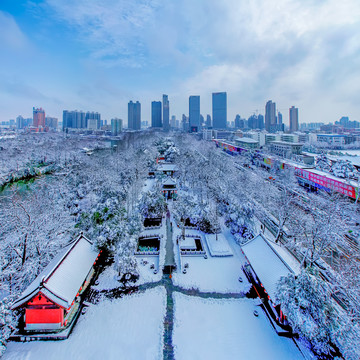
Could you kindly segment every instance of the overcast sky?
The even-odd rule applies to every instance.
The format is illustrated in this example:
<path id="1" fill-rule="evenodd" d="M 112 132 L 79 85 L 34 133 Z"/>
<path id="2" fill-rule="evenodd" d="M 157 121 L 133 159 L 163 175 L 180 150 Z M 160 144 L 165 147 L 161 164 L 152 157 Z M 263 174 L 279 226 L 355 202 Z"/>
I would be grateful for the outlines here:
<path id="1" fill-rule="evenodd" d="M 127 122 L 127 104 L 129 100 L 139 100 L 142 105 L 142 120 L 150 120 L 151 100 L 161 100 L 162 94 L 169 94 L 170 114 L 180 118 L 183 113 L 188 114 L 188 99 L 190 95 L 201 95 L 201 114 L 211 114 L 211 92 L 226 91 L 228 95 L 228 121 L 232 121 L 237 113 L 246 118 L 257 111 L 263 114 L 266 101 L 272 99 L 284 116 L 284 122 L 288 123 L 288 109 L 293 105 L 299 108 L 299 122 L 334 122 L 342 116 L 349 116 L 351 120 L 360 120 L 360 0 L 104 0 L 46 0 L 40 1 L 0 0 L 0 120 L 7 120 L 20 114 L 26 117 L 32 116 L 32 106 L 43 107 L 49 116 L 57 116 L 61 121 L 63 109 L 101 112 L 103 120 L 121 116 Z"/>

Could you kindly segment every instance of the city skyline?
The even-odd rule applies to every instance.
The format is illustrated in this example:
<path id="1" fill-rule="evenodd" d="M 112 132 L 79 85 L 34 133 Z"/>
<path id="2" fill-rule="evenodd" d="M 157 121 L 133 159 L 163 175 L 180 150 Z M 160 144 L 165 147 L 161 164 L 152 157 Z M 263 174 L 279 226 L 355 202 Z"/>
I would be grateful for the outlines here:
<path id="1" fill-rule="evenodd" d="M 289 107 L 295 104 L 301 111 L 301 122 L 334 122 L 343 116 L 348 116 L 352 120 L 360 120 L 360 110 L 357 103 L 357 94 L 360 89 L 360 70 L 357 64 L 360 57 L 360 48 L 357 40 L 360 30 L 360 3 L 355 0 L 340 3 L 329 0 L 316 3 L 290 0 L 280 4 L 270 1 L 257 1 L 255 5 L 229 0 L 221 3 L 211 0 L 194 3 L 186 0 L 180 3 L 138 0 L 133 3 L 111 0 L 104 6 L 100 0 L 71 2 L 50 0 L 18 1 L 3 0 L 0 5 L 0 40 L 2 47 L 0 82 L 0 121 L 14 119 L 19 115 L 30 118 L 32 106 L 45 108 L 48 114 L 60 119 L 63 109 L 86 109 L 99 111 L 108 121 L 114 117 L 127 119 L 127 102 L 134 97 L 142 104 L 142 118 L 149 123 L 151 118 L 151 101 L 166 93 L 171 101 L 171 115 L 175 115 L 179 120 L 188 107 L 188 99 L 191 94 L 200 94 L 202 114 L 211 114 L 211 92 L 226 91 L 228 95 L 228 120 L 232 121 L 238 113 L 244 118 L 263 109 L 267 99 L 275 100 L 278 110 L 285 114 L 284 123 L 288 123 L 287 114 Z"/>

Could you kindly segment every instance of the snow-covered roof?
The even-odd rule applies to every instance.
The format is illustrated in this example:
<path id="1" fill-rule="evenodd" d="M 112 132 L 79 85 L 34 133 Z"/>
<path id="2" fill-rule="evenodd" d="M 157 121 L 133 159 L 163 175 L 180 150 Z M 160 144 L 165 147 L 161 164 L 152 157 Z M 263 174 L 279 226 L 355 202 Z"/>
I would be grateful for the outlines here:
<path id="1" fill-rule="evenodd" d="M 278 140 L 280 141 L 273 141 L 269 144 L 279 145 L 290 146 L 292 147 L 295 146 L 301 146 L 305 145 L 302 143 L 292 142 L 282 141 Z"/>
<path id="2" fill-rule="evenodd" d="M 93 250 L 91 241 L 81 234 L 79 237 L 64 249 L 53 259 L 21 295 L 17 301 L 13 304 L 12 309 L 17 308 L 33 298 L 39 292 L 55 303 L 64 308 L 69 308 L 76 295 L 92 267 L 94 262 L 97 258 L 98 252 Z"/>
<path id="3" fill-rule="evenodd" d="M 162 184 L 164 187 L 164 185 L 167 186 L 174 186 L 176 185 L 176 181 L 175 180 L 171 178 L 168 178 L 164 180 Z"/>
<path id="4" fill-rule="evenodd" d="M 244 137 L 242 138 L 236 138 L 235 141 L 244 143 L 255 144 L 256 144 L 260 141 L 256 140 L 255 140 L 251 138 Z"/>
<path id="5" fill-rule="evenodd" d="M 253 239 L 244 245 L 242 247 L 243 252 L 269 295 L 271 299 L 275 300 L 276 287 L 277 283 L 282 276 L 286 276 L 290 273 L 294 273 L 294 271 L 284 259 L 279 254 L 275 249 L 260 233 Z"/>
<path id="6" fill-rule="evenodd" d="M 159 171 L 176 171 L 177 169 L 176 165 L 175 164 L 165 163 L 164 163 L 158 166 L 158 168 Z"/>

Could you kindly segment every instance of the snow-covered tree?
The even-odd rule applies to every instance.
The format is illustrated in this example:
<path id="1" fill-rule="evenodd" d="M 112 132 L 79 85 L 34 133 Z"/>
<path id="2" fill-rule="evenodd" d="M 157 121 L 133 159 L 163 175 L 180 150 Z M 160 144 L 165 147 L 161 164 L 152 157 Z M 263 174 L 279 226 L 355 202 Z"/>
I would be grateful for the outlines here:
<path id="1" fill-rule="evenodd" d="M 182 236 L 184 239 L 185 235 L 185 224 L 187 219 L 188 219 L 192 220 L 194 224 L 196 221 L 196 214 L 195 210 L 196 204 L 194 200 L 194 198 L 187 194 L 181 194 L 178 198 L 176 202 L 174 204 L 173 208 L 175 219 L 177 223 L 180 227 L 182 231 Z"/>
<path id="2" fill-rule="evenodd" d="M 334 175 L 341 178 L 352 179 L 357 179 L 359 175 L 358 176 L 358 172 L 354 166 L 350 161 L 340 159 L 332 166 L 331 170 Z"/>
<path id="3" fill-rule="evenodd" d="M 157 191 L 154 191 L 150 192 L 144 193 L 140 201 L 139 206 L 139 210 L 141 214 L 144 218 L 155 218 L 162 217 L 162 216 L 166 209 L 166 202 L 163 195 L 159 192 Z"/>
<path id="4" fill-rule="evenodd" d="M 321 171 L 331 172 L 332 161 L 329 159 L 325 153 L 320 153 L 322 154 L 317 155 L 315 159 L 315 165 L 316 169 L 323 170 Z"/>
<path id="5" fill-rule="evenodd" d="M 16 318 L 13 313 L 10 309 L 12 302 L 7 299 L 8 298 L 3 298 L 0 302 L 0 358 L 4 351 L 5 351 L 6 347 L 7 340 L 11 334 L 15 329 L 16 325 Z"/>
<path id="6" fill-rule="evenodd" d="M 229 210 L 225 216 L 225 224 L 229 227 L 237 242 L 241 244 L 247 241 L 253 237 L 253 222 L 254 210 L 253 206 L 249 203 L 244 202 L 244 203 L 237 205 L 230 206 Z"/>
<path id="7" fill-rule="evenodd" d="M 311 267 L 302 270 L 298 277 L 291 274 L 286 277 L 282 277 L 278 284 L 276 297 L 289 321 L 294 331 L 310 341 L 313 351 L 317 354 L 329 354 L 334 351 L 335 338 L 340 326 L 340 318 L 341 314 L 335 306 L 331 296 L 331 291 L 328 285 L 321 280 L 316 269 Z"/>

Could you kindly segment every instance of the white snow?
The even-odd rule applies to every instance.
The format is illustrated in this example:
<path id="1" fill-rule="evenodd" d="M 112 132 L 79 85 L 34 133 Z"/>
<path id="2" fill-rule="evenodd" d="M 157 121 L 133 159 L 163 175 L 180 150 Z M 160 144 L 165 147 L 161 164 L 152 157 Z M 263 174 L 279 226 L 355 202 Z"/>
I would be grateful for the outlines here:
<path id="1" fill-rule="evenodd" d="M 104 290 L 114 289 L 119 287 L 120 283 L 117 279 L 118 275 L 118 273 L 114 267 L 114 263 L 112 266 L 106 268 L 99 276 L 97 281 L 99 285 L 93 285 L 92 287 L 99 291 Z"/>
<path id="2" fill-rule="evenodd" d="M 140 276 L 137 282 L 136 281 L 136 285 L 138 285 L 151 282 L 156 282 L 161 280 L 162 274 L 162 268 L 159 269 L 159 256 L 136 256 L 137 260 L 138 266 L 137 268 Z M 141 263 L 141 259 L 147 261 L 147 264 Z M 149 268 L 153 263 L 154 265 L 154 269 Z M 157 274 L 153 274 L 155 269 L 157 270 Z"/>
<path id="3" fill-rule="evenodd" d="M 226 239 L 223 234 L 205 234 L 205 238 L 210 252 L 211 256 L 215 257 L 218 256 L 230 256 L 234 255 Z"/>
<path id="4" fill-rule="evenodd" d="M 10 342 L 2 359 L 6 360 L 36 360 L 40 359 L 53 360 L 69 359 L 73 360 L 124 359 L 128 360 L 149 359 L 162 359 L 163 337 L 163 323 L 166 307 L 166 291 L 162 286 L 142 293 L 136 294 L 112 301 L 106 300 L 96 305 L 90 306 L 86 314 L 81 316 L 73 332 L 67 340 L 59 341 L 41 341 L 22 343 Z"/>
<path id="5" fill-rule="evenodd" d="M 290 267 L 280 256 L 275 250 L 261 234 L 260 234 L 241 247 L 261 282 L 272 300 L 275 300 L 275 296 L 277 283 L 282 276 L 286 276 L 290 273 L 294 272 Z"/>
<path id="6" fill-rule="evenodd" d="M 237 359 L 256 360 L 260 359 L 273 360 L 304 359 L 290 338 L 279 337 L 271 326 L 261 308 L 255 306 L 252 300 L 247 299 L 235 300 L 223 300 L 205 299 L 174 293 L 175 307 L 175 315 L 173 341 L 175 349 L 175 356 L 176 360 L 199 359 Z M 252 313 L 256 309 L 260 313 L 256 318 Z"/>
<path id="7" fill-rule="evenodd" d="M 189 263 L 186 274 L 183 274 L 179 262 L 179 251 L 178 246 L 174 245 L 175 257 L 176 258 L 178 271 L 173 273 L 173 283 L 187 289 L 194 288 L 204 292 L 215 292 L 224 293 L 231 292 L 235 293 L 246 292 L 250 287 L 242 271 L 242 263 L 239 246 L 234 245 L 238 247 L 238 253 L 231 249 L 236 256 L 228 257 L 214 257 L 208 256 L 207 260 L 202 256 L 181 256 L 182 265 Z M 201 232 L 194 230 L 187 230 L 186 234 L 198 237 L 204 237 Z M 182 232 L 175 225 L 173 239 Z M 205 250 L 208 255 L 209 252 L 206 243 L 202 241 Z M 243 278 L 243 282 L 239 282 L 239 277 Z M 231 234 L 231 241 L 233 241 Z"/>

